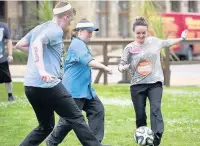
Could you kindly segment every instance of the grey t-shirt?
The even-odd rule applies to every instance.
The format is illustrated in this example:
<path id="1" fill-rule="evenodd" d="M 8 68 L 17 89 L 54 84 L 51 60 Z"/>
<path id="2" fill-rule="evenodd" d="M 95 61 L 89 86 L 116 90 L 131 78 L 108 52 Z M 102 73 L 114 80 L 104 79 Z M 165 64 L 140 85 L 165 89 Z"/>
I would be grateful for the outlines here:
<path id="1" fill-rule="evenodd" d="M 8 61 L 7 60 L 7 55 L 5 51 L 5 40 L 9 40 L 10 39 L 10 35 L 7 25 L 6 25 L 2 23 L 0 23 L 0 63 Z"/>
<path id="2" fill-rule="evenodd" d="M 63 31 L 61 27 L 57 24 L 51 21 L 42 24 L 36 27 L 32 30 L 24 37 L 29 43 L 29 50 L 27 68 L 27 72 L 26 70 L 24 85 L 27 86 L 38 87 L 45 88 L 49 88 L 53 87 L 58 84 L 61 80 L 63 74 L 62 67 L 64 63 L 64 57 L 63 59 L 64 51 L 64 46 L 62 36 L 63 38 Z M 47 72 L 55 76 L 52 81 L 47 83 L 42 80 L 35 63 L 32 52 L 32 44 L 36 38 L 40 38 L 43 44 L 43 58 L 45 69 Z"/>
<path id="3" fill-rule="evenodd" d="M 171 40 L 162 40 L 158 38 L 154 37 L 148 37 L 142 46 L 138 46 L 133 43 L 133 42 L 127 45 L 124 50 L 121 59 L 120 64 L 124 65 L 126 64 L 130 64 L 130 68 L 129 68 L 131 75 L 131 85 L 142 84 L 155 83 L 159 81 L 163 83 L 164 79 L 163 74 L 163 72 L 160 60 L 160 49 L 163 48 L 171 46 L 172 44 Z"/>

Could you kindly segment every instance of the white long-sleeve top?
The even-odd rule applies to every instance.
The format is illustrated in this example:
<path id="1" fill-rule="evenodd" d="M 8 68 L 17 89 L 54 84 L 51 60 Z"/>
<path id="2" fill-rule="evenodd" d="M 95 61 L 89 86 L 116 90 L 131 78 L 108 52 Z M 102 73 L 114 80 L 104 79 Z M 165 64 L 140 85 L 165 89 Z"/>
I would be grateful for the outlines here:
<path id="1" fill-rule="evenodd" d="M 141 46 L 138 46 L 132 42 L 125 47 L 123 53 L 121 57 L 120 64 L 124 65 L 126 64 L 130 64 L 129 71 L 130 69 L 131 77 L 131 85 L 155 83 L 159 81 L 163 83 L 164 79 L 163 72 L 160 60 L 160 52 L 161 48 L 164 48 L 168 47 L 172 45 L 172 41 L 170 40 L 162 40 L 158 38 L 154 37 L 147 37 L 145 41 Z"/>

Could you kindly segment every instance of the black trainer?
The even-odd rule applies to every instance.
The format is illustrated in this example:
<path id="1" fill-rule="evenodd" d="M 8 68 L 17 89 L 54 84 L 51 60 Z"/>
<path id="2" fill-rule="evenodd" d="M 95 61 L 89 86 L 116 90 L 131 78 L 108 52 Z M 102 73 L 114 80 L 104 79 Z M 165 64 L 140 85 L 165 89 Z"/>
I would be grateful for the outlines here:
<path id="1" fill-rule="evenodd" d="M 15 101 L 15 97 L 11 96 L 9 96 L 8 99 L 9 102 L 11 102 Z"/>
<path id="2" fill-rule="evenodd" d="M 153 141 L 154 146 L 159 146 L 159 145 L 161 141 L 162 134 L 161 134 L 157 133 L 159 134 L 154 134 L 154 143 Z"/>

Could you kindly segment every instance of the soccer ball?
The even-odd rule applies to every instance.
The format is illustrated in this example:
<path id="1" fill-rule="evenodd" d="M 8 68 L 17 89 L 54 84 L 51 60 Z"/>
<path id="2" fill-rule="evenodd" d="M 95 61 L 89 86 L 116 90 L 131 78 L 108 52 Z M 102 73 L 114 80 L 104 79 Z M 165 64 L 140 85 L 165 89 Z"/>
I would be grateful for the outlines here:
<path id="1" fill-rule="evenodd" d="M 153 131 L 149 128 L 145 126 L 140 126 L 142 127 L 137 128 L 135 133 L 134 134 L 134 138 L 137 144 L 141 145 L 139 146 L 153 145 L 154 135 Z"/>

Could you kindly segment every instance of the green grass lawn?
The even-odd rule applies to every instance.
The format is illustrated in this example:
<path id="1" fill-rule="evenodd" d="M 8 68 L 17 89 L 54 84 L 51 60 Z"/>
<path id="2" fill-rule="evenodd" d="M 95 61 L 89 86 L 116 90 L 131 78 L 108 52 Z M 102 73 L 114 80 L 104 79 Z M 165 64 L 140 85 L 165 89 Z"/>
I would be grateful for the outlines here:
<path id="1" fill-rule="evenodd" d="M 163 115 L 165 123 L 165 132 L 162 141 L 161 146 L 200 146 L 200 87 L 177 87 L 175 88 L 164 88 L 164 91 L 162 107 Z M 105 137 L 103 143 L 108 144 L 112 146 L 136 146 L 136 145 L 133 139 L 133 133 L 135 130 L 135 119 L 134 112 L 130 98 L 129 89 L 129 85 L 110 85 L 106 86 L 100 85 L 94 85 L 95 88 L 99 96 L 105 104 L 106 115 L 105 130 Z M 24 95 L 24 91 L 22 83 L 14 83 L 13 86 L 14 94 L 17 98 L 17 101 L 13 103 L 8 103 L 4 85 L 0 85 L 0 142 L 1 142 L 0 146 L 18 146 L 23 139 L 33 128 L 37 126 L 37 121 L 35 117 L 34 113 L 31 107 L 27 101 Z M 73 132 L 72 131 L 65 139 L 61 146 L 81 146 Z M 127 103 L 123 105 L 110 102 L 117 100 L 122 103 Z M 147 104 L 147 115 L 149 121 L 149 105 Z M 56 114 L 56 120 L 58 120 L 58 116 Z M 44 143 L 41 145 L 44 146 Z"/>

